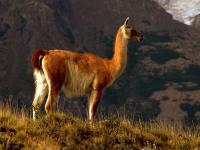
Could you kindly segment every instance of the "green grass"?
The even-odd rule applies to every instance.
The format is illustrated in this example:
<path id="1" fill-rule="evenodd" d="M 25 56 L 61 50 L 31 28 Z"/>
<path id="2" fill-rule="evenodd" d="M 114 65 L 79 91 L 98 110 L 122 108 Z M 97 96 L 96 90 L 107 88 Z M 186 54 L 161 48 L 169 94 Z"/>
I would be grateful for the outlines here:
<path id="1" fill-rule="evenodd" d="M 59 149 L 93 149 L 91 150 L 99 149 L 126 149 L 141 150 L 142 148 L 151 149 L 184 149 L 182 150 L 200 148 L 200 138 L 197 131 L 193 132 L 190 128 L 185 129 L 179 124 L 169 123 L 162 121 L 154 121 L 146 123 L 142 122 L 132 122 L 126 119 L 118 118 L 111 118 L 98 121 L 90 125 L 88 122 L 64 113 L 54 113 L 46 116 L 42 116 L 38 121 L 32 121 L 26 112 L 22 110 L 11 110 L 11 108 L 7 106 L 3 106 L 0 110 L 0 149 L 50 149 L 54 150 Z"/>

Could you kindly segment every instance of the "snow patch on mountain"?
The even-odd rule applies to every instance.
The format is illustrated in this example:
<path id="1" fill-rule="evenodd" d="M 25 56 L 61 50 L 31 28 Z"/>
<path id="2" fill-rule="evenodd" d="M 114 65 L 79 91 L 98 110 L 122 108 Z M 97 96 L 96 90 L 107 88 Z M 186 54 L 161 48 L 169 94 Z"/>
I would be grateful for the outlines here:
<path id="1" fill-rule="evenodd" d="M 159 3 L 166 11 L 172 15 L 174 19 L 184 23 L 188 25 L 191 25 L 194 19 L 194 17 L 200 14 L 200 0 L 153 0 Z"/>

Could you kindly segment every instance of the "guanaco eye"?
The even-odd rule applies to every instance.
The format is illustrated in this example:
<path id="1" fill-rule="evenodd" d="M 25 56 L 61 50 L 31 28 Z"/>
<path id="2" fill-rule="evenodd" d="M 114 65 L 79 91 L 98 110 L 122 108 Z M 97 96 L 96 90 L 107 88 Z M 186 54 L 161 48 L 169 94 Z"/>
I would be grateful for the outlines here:
<path id="1" fill-rule="evenodd" d="M 136 31 L 132 29 L 131 31 L 132 35 L 137 35 L 137 32 Z"/>

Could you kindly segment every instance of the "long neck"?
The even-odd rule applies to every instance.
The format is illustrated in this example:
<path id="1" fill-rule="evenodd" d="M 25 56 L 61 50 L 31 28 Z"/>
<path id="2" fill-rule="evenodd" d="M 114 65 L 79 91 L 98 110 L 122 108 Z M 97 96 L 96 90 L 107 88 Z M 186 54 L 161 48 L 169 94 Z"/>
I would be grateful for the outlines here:
<path id="1" fill-rule="evenodd" d="M 114 78 L 117 78 L 123 71 L 126 66 L 127 60 L 127 50 L 128 40 L 123 37 L 123 35 L 122 28 L 120 28 L 117 33 L 115 41 L 114 50 L 114 54 L 111 60 L 112 68 L 112 74 Z"/>

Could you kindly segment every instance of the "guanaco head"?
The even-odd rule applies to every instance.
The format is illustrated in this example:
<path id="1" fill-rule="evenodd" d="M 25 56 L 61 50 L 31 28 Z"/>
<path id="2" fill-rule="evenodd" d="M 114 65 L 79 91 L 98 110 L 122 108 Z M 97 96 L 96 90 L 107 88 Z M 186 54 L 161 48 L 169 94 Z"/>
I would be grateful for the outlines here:
<path id="1" fill-rule="evenodd" d="M 122 31 L 124 35 L 125 38 L 129 40 L 133 39 L 139 41 L 139 42 L 143 40 L 143 38 L 142 34 L 138 32 L 135 30 L 134 29 L 134 28 L 129 25 L 128 26 L 129 18 L 130 17 L 127 17 L 123 25 L 122 26 Z"/>

